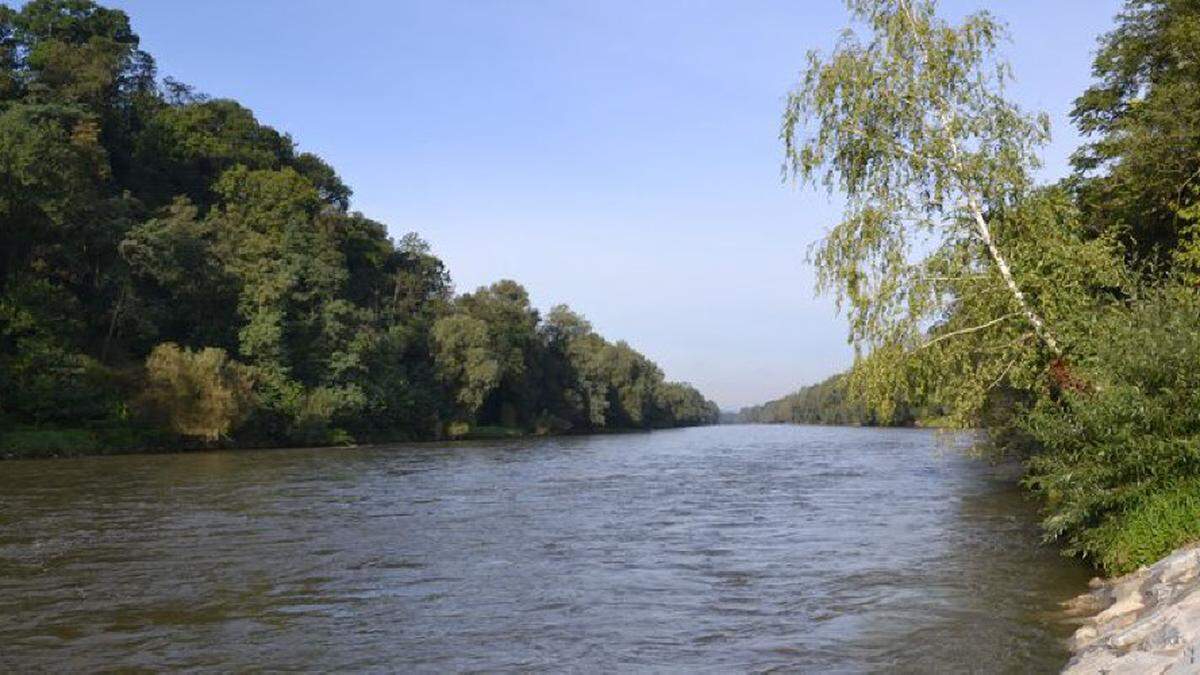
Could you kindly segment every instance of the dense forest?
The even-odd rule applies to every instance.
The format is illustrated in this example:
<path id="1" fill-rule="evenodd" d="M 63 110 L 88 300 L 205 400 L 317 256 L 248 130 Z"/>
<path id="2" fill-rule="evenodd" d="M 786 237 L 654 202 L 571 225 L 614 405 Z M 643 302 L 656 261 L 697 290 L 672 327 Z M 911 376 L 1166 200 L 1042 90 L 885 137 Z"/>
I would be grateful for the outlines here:
<path id="1" fill-rule="evenodd" d="M 1037 181 L 1041 150 L 1050 137 L 1049 119 L 1022 109 L 1006 95 L 1012 74 L 998 49 L 1005 41 L 1005 27 L 987 12 L 949 23 L 931 0 L 848 0 L 855 24 L 829 53 L 811 53 L 801 81 L 789 95 L 781 127 L 788 174 L 846 196 L 845 216 L 812 251 L 821 289 L 833 294 L 845 312 L 858 357 L 845 382 L 851 398 L 890 420 L 900 402 L 939 409 L 956 426 L 988 429 L 993 450 L 1025 459 L 1025 484 L 1044 500 L 1046 536 L 1112 574 L 1133 569 L 1200 537 L 1200 135 L 1200 5 L 1192 0 L 1128 0 L 1112 31 L 1100 38 L 1094 61 L 1094 83 L 1078 96 L 1071 116 L 1087 142 L 1073 155 L 1073 173 L 1052 185 Z M 836 381 L 810 393 L 819 402 Z"/>
<path id="2" fill-rule="evenodd" d="M 893 407 L 888 417 L 882 417 L 876 408 L 868 405 L 860 398 L 854 396 L 845 374 L 838 374 L 816 384 L 806 386 L 781 398 L 758 405 L 743 408 L 739 411 L 736 421 L 743 423 L 760 424 L 796 424 L 862 426 L 909 426 L 917 423 L 918 415 L 906 405 L 901 404 Z"/>
<path id="3" fill-rule="evenodd" d="M 507 280 L 455 297 L 446 267 L 414 233 L 393 242 L 384 225 L 350 209 L 351 192 L 332 167 L 231 100 L 208 97 L 175 80 L 161 80 L 125 14 L 84 0 L 34 0 L 19 10 L 0 8 L 0 456 L 186 444 L 316 444 L 465 435 L 489 427 L 544 433 L 695 425 L 716 421 L 717 409 L 689 385 L 666 382 L 659 367 L 624 342 L 610 343 L 564 305 L 541 317 L 518 282 Z"/>

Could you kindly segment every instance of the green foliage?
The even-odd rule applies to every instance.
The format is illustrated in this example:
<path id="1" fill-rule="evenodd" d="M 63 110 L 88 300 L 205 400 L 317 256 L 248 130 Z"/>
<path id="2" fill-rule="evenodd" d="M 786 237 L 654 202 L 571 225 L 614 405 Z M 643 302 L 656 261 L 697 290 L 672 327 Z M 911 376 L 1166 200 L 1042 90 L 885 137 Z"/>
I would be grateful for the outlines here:
<path id="1" fill-rule="evenodd" d="M 127 414 L 127 399 L 133 388 L 122 372 L 101 363 L 94 357 L 77 351 L 67 336 L 81 325 L 78 302 L 60 287 L 48 281 L 28 278 L 9 285 L 0 299 L 0 418 L 9 417 L 19 424 L 41 427 L 58 425 L 105 424 L 125 421 Z"/>
<path id="2" fill-rule="evenodd" d="M 1121 575 L 1155 562 L 1180 547 L 1200 540 L 1200 479 L 1188 478 L 1164 484 L 1136 499 L 1131 499 L 1096 527 L 1080 533 L 1075 544 L 1077 550 L 1093 559 L 1098 566 L 1110 575 Z"/>
<path id="3" fill-rule="evenodd" d="M 80 104 L 97 113 L 108 112 L 119 96 L 148 87 L 153 74 L 153 63 L 147 55 L 137 50 L 139 39 L 132 31 L 127 17 L 123 12 L 100 7 L 88 0 L 32 0 L 11 18 L 18 55 L 23 56 L 23 63 L 13 62 L 13 66 L 22 76 L 25 97 L 36 101 Z"/>
<path id="4" fill-rule="evenodd" d="M 1047 324 L 1054 325 L 1063 356 L 1050 355 L 1013 305 L 1010 292 L 990 268 L 947 284 L 949 303 L 943 313 L 926 329 L 923 341 L 914 347 L 889 346 L 860 361 L 851 377 L 852 389 L 868 391 L 868 400 L 907 402 L 910 406 L 941 408 L 951 426 L 978 427 L 1000 390 L 1019 396 L 1045 396 L 1054 384 L 1047 376 L 1048 364 L 1056 359 L 1066 364 L 1087 356 L 1097 314 L 1119 307 L 1132 282 L 1121 261 L 1120 248 L 1108 238 L 1088 238 L 1077 211 L 1066 192 L 1051 188 L 1031 191 L 1021 204 L 992 214 L 991 222 L 1027 298 L 1037 303 Z"/>
<path id="5" fill-rule="evenodd" d="M 432 330 L 439 376 L 456 392 L 459 420 L 472 420 L 485 425 L 530 428 L 536 433 L 685 426 L 716 423 L 719 410 L 688 384 L 666 382 L 657 366 L 623 341 L 613 345 L 594 332 L 589 322 L 562 304 L 553 308 L 544 323 L 529 305 L 526 291 L 514 282 L 503 281 L 457 299 L 456 312 L 439 320 Z"/>
<path id="6" fill-rule="evenodd" d="M 570 345 L 552 339 L 521 285 L 506 280 L 455 299 L 445 266 L 415 233 L 393 242 L 385 226 L 349 210 L 351 191 L 322 158 L 298 150 L 291 137 L 266 125 L 236 101 L 210 98 L 173 79 L 157 83 L 153 58 L 143 52 L 125 14 L 85 0 L 35 0 L 16 10 L 0 5 L 0 361 L 0 419 L 13 428 L 130 429 L 128 406 L 136 400 L 159 424 L 179 435 L 212 440 L 236 433 L 238 441 L 256 443 L 344 443 L 358 440 L 438 438 L 449 424 L 548 432 L 599 429 L 609 425 L 666 426 L 697 421 L 698 393 L 665 387 L 655 366 L 627 346 L 613 347 L 592 332 Z M 144 362 L 149 385 L 143 394 L 135 384 Z"/>
<path id="7" fill-rule="evenodd" d="M 213 248 L 218 239 L 218 232 L 211 221 L 199 218 L 198 208 L 182 196 L 160 212 L 158 216 L 133 226 L 117 246 L 130 279 L 125 296 L 128 309 L 120 318 L 119 325 L 129 341 L 131 350 L 140 353 L 161 342 L 173 342 L 194 347 L 208 345 L 233 350 L 237 349 L 236 327 L 238 282 L 216 256 Z M 194 317 L 207 317 L 206 321 L 196 321 Z"/>
<path id="8" fill-rule="evenodd" d="M 176 449 L 180 446 L 178 437 L 124 421 L 81 428 L 61 427 L 43 429 L 29 428 L 7 429 L 0 431 L 0 459 L 24 458 L 73 457 L 98 454 L 110 454 L 151 449 Z"/>
<path id="9" fill-rule="evenodd" d="M 1181 0 L 1129 0 L 1114 31 L 1103 38 L 1094 68 L 1099 81 L 1079 98 L 1073 115 L 1091 142 L 1075 155 L 1076 175 L 1059 187 L 1037 187 L 1031 179 L 1047 134 L 1046 120 L 1026 115 L 1003 97 L 1008 70 L 994 52 L 1003 31 L 988 14 L 974 15 L 955 26 L 937 18 L 935 2 L 915 0 L 849 0 L 849 8 L 867 30 L 847 32 L 831 56 L 810 55 L 807 75 L 788 100 L 782 132 L 789 172 L 847 194 L 847 215 L 813 251 L 820 282 L 849 311 L 851 340 L 862 351 L 850 374 L 746 413 L 754 419 L 810 420 L 861 399 L 886 420 L 906 406 L 942 410 L 955 426 L 987 426 L 995 445 L 1028 458 L 1027 485 L 1046 499 L 1046 535 L 1111 573 L 1124 572 L 1198 537 L 1197 488 L 1200 483 L 1200 318 L 1197 176 L 1200 171 L 1200 104 L 1200 8 Z"/>
<path id="10" fill-rule="evenodd" d="M 293 154 L 292 141 L 272 129 L 259 124 L 251 111 L 230 100 L 190 100 L 183 105 L 161 106 L 150 115 L 145 129 L 138 134 L 134 150 L 135 180 L 143 184 L 153 204 L 183 194 L 195 203 L 212 204 L 217 196 L 210 191 L 224 172 L 237 166 L 253 169 L 280 169 Z"/>
<path id="11" fill-rule="evenodd" d="M 1056 307 L 1067 303 L 1049 296 L 1074 289 L 1049 282 L 1038 272 L 1062 266 L 1064 256 L 1100 261 L 1109 253 L 1102 240 L 1095 251 L 1081 251 L 1069 227 L 1055 247 L 1040 248 L 1033 232 L 1058 232 L 1057 222 L 1071 219 L 1070 207 L 1036 192 L 1030 176 L 1039 165 L 1037 151 L 1048 139 L 1047 117 L 1027 115 L 1003 96 L 1010 70 L 995 52 L 1003 28 L 986 12 L 968 17 L 957 27 L 936 17 L 936 3 L 917 0 L 854 0 L 848 3 L 855 18 L 866 25 L 865 37 L 848 30 L 831 55 L 810 54 L 808 71 L 788 100 L 782 127 L 787 172 L 846 194 L 846 217 L 812 250 L 820 289 L 834 292 L 840 308 L 848 310 L 851 340 L 861 356 L 848 382 L 884 420 L 893 417 L 895 400 L 937 398 L 957 424 L 968 425 L 978 416 L 987 392 L 999 380 L 1031 381 L 1049 358 L 1063 355 Z"/>
<path id="12" fill-rule="evenodd" d="M 493 347 L 487 323 L 480 319 L 465 315 L 452 315 L 439 320 L 434 327 L 432 335 L 435 347 L 436 361 L 439 374 L 443 381 L 455 391 L 455 398 L 464 416 L 471 417 L 479 411 L 488 396 L 498 385 L 501 379 L 501 363 Z"/>
<path id="13" fill-rule="evenodd" d="M 164 419 L 167 426 L 179 434 L 214 441 L 227 436 L 249 415 L 252 403 L 252 384 L 246 368 L 228 359 L 225 351 L 214 347 L 192 352 L 169 342 L 154 348 L 146 360 L 146 387 L 140 403 L 150 414 Z"/>
<path id="14" fill-rule="evenodd" d="M 1190 288 L 1172 286 L 1148 291 L 1127 309 L 1114 310 L 1101 317 L 1094 332 L 1092 355 L 1079 363 L 1079 374 L 1089 385 L 1038 400 L 1021 423 L 1041 449 L 1030 459 L 1028 484 L 1047 499 L 1046 529 L 1049 536 L 1066 540 L 1070 552 L 1089 557 L 1116 573 L 1145 560 L 1124 551 L 1139 535 L 1121 532 L 1127 522 L 1132 527 L 1148 512 L 1146 504 L 1165 504 L 1160 494 L 1176 491 L 1181 482 L 1200 478 L 1200 370 L 1194 366 L 1200 362 L 1200 297 Z M 1190 528 L 1171 528 L 1166 521 L 1157 537 L 1177 547 L 1196 535 Z M 1108 542 L 1122 541 L 1122 550 L 1110 550 Z"/>
<path id="15" fill-rule="evenodd" d="M 63 429 L 35 430 L 7 430 L 0 433 L 0 457 L 49 457 L 83 455 L 96 450 L 99 446 L 95 435 L 84 429 Z"/>
<path id="16" fill-rule="evenodd" d="M 525 433 L 523 429 L 511 427 L 485 425 L 470 427 L 455 436 L 463 439 L 480 440 L 493 440 L 520 437 Z"/>
<path id="17" fill-rule="evenodd" d="M 478 388 L 482 395 L 475 411 L 481 413 L 483 420 L 507 426 L 529 426 L 538 412 L 541 380 L 538 327 L 540 319 L 538 312 L 531 307 L 526 290 L 513 280 L 501 280 L 488 287 L 460 296 L 455 303 L 454 311 L 482 327 L 486 337 L 480 336 L 474 339 L 481 351 L 468 350 L 468 355 L 476 359 L 477 375 L 480 380 L 490 384 L 485 390 Z"/>
<path id="18" fill-rule="evenodd" d="M 651 417 L 655 394 L 663 378 L 661 371 L 655 365 L 623 341 L 604 348 L 601 354 L 601 367 L 608 380 L 609 415 L 616 420 L 618 427 L 634 428 L 646 425 Z"/>
<path id="19" fill-rule="evenodd" d="M 738 422 L 773 424 L 779 423 L 858 426 L 905 426 L 916 422 L 916 415 L 902 402 L 894 403 L 891 407 L 894 412 L 890 418 L 879 418 L 873 408 L 865 404 L 861 397 L 857 397 L 850 388 L 847 375 L 839 374 L 813 385 L 808 386 L 779 399 L 756 406 L 744 408 L 739 412 Z"/>
<path id="20" fill-rule="evenodd" d="M 1194 3 L 1171 0 L 1128 0 L 1114 31 L 1104 36 L 1093 67 L 1097 82 L 1075 101 L 1074 119 L 1091 141 L 1073 157 L 1077 172 L 1068 184 L 1073 190 L 1087 237 L 1121 244 L 1132 271 L 1145 280 L 1142 288 L 1129 279 L 1086 285 L 1085 292 L 1104 301 L 1089 310 L 1079 305 L 1071 367 L 1052 372 L 1058 386 L 1025 401 L 1012 417 L 1022 441 L 1032 446 L 1027 483 L 1047 500 L 1045 527 L 1049 537 L 1065 541 L 1067 551 L 1087 558 L 1111 574 L 1126 572 L 1200 537 L 1200 415 L 1200 370 L 1200 296 L 1196 293 L 1200 256 L 1196 176 L 1200 168 L 1200 118 L 1196 114 L 1200 84 L 1200 10 Z"/>
<path id="21" fill-rule="evenodd" d="M 1135 263 L 1156 263 L 1150 270 L 1162 271 L 1181 242 L 1195 240 L 1194 215 L 1200 192 L 1196 179 L 1200 168 L 1200 87 L 1200 6 L 1189 0 L 1129 0 L 1117 19 L 1117 28 L 1103 37 L 1092 68 L 1097 81 L 1077 99 L 1072 114 L 1081 132 L 1092 139 L 1073 158 L 1077 173 L 1074 182 L 1086 219 L 1096 233 L 1116 237 L 1125 243 Z"/>
<path id="22" fill-rule="evenodd" d="M 603 368 L 603 355 L 610 345 L 594 331 L 590 323 L 563 304 L 552 308 L 542 328 L 542 338 L 545 345 L 545 376 L 552 399 L 559 403 L 553 413 L 574 428 L 603 428 L 606 424 L 610 406 L 608 398 L 609 380 Z"/>
<path id="23" fill-rule="evenodd" d="M 696 426 L 712 424 L 719 418 L 720 411 L 716 404 L 705 399 L 699 391 L 689 384 L 672 382 L 658 383 L 655 393 L 653 425 L 658 426 Z"/>

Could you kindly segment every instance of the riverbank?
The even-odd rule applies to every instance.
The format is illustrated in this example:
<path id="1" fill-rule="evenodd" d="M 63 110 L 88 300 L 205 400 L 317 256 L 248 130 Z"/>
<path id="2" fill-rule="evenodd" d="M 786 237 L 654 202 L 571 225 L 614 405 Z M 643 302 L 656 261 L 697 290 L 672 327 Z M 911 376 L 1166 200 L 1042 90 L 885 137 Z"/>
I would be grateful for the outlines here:
<path id="1" fill-rule="evenodd" d="M 0 460 L 64 458 L 101 455 L 143 453 L 166 451 L 169 445 L 181 450 L 203 449 L 199 444 L 182 439 L 170 438 L 147 430 L 130 427 L 102 428 L 81 428 L 12 429 L 0 431 Z"/>
<path id="2" fill-rule="evenodd" d="M 102 429 L 68 428 L 0 431 L 0 460 L 45 459 L 65 459 L 82 457 L 137 454 L 164 454 L 186 452 L 276 449 L 293 447 L 330 448 L 362 447 L 402 443 L 424 444 L 515 439 L 526 439 L 561 436 L 630 434 L 655 430 L 656 429 L 604 429 L 573 432 L 569 431 L 551 433 L 534 431 L 516 427 L 477 426 L 464 433 L 436 438 L 415 438 L 407 435 L 377 436 L 354 442 L 274 442 L 267 440 L 207 443 L 152 430 L 130 428 Z"/>
<path id="3" fill-rule="evenodd" d="M 1080 616 L 1090 616 L 1071 640 L 1072 659 L 1064 673 L 1179 673 L 1200 671 L 1200 543 L 1179 550 L 1153 564 L 1121 577 L 1109 580 L 1094 580 L 1092 591 L 1068 603 L 1068 612 Z"/>

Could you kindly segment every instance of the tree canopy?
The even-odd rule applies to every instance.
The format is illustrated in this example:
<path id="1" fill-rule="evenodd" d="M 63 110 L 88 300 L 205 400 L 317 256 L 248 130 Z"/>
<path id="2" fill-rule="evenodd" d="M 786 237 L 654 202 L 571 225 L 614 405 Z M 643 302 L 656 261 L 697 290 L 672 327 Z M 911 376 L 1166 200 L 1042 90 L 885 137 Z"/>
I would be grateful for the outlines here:
<path id="1" fill-rule="evenodd" d="M 1200 88 L 1200 6 L 1186 0 L 1134 0 L 1127 3 L 1114 30 L 1101 38 L 1092 71 L 1097 81 L 1076 99 L 1072 115 L 1079 129 L 1089 140 L 1072 158 L 1077 172 L 1074 183 L 1085 218 L 1095 233 L 1117 237 L 1127 245 L 1133 263 L 1153 266 L 1160 272 L 1185 242 L 1191 251 L 1195 241 L 1196 204 L 1200 189 Z"/>
<path id="2" fill-rule="evenodd" d="M 567 336 L 541 317 L 518 282 L 506 280 L 455 298 L 447 269 L 416 233 L 393 241 L 384 225 L 350 209 L 352 193 L 333 168 L 234 100 L 208 97 L 171 78 L 161 80 L 124 13 L 84 0 L 32 0 L 18 10 L 0 6 L 0 417 L 8 429 L 82 426 L 248 443 L 318 443 L 385 438 L 433 438 L 455 429 L 498 424 L 530 431 L 580 431 L 714 422 L 716 409 L 689 386 L 666 383 L 656 366 L 624 344 L 612 345 L 589 330 Z M 571 313 L 558 309 L 554 322 Z"/>

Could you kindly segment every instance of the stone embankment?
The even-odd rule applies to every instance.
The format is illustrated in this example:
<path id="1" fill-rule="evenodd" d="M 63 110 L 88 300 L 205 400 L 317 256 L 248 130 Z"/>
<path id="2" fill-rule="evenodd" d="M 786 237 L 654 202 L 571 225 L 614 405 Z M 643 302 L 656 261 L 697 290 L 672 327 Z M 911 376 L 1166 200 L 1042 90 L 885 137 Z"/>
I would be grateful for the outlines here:
<path id="1" fill-rule="evenodd" d="M 1074 655 L 1064 673 L 1142 674 L 1179 673 L 1200 673 L 1200 544 L 1179 550 L 1154 564 L 1122 577 L 1105 581 L 1093 580 L 1091 591 L 1069 603 L 1068 612 L 1078 617 L 1087 617 L 1072 639 L 1071 649 Z"/>

